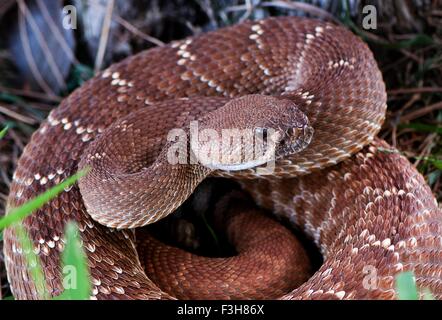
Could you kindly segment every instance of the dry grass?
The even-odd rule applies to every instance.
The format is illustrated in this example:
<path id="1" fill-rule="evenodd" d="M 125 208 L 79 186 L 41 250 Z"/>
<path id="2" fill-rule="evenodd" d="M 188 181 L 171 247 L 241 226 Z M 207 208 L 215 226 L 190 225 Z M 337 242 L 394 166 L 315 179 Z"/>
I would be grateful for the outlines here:
<path id="1" fill-rule="evenodd" d="M 372 49 L 383 73 L 389 95 L 387 119 L 380 135 L 409 158 L 426 178 L 438 200 L 442 200 L 442 143 L 441 139 L 442 103 L 442 43 L 441 30 L 436 29 L 442 16 L 440 7 L 432 7 L 421 12 L 413 12 L 409 30 L 398 30 L 391 22 L 395 13 L 384 13 L 385 18 L 379 21 L 378 29 L 374 32 L 367 32 L 360 28 L 357 19 L 349 20 L 342 14 L 339 22 L 359 33 Z M 180 9 L 183 1 L 176 0 L 176 5 L 163 6 L 157 1 L 152 1 L 151 11 L 130 21 L 114 12 L 112 18 L 125 30 L 127 44 L 135 43 L 134 51 L 154 45 L 161 45 L 172 38 L 177 38 L 206 29 L 211 29 L 251 18 L 260 18 L 268 15 L 287 14 L 292 9 L 302 10 L 312 15 L 331 20 L 339 20 L 329 13 L 317 7 L 303 3 L 280 1 L 224 1 L 194 0 L 188 7 Z M 0 49 L 0 73 L 11 75 L 0 80 L 0 130 L 6 125 L 10 128 L 7 136 L 0 141 L 0 216 L 4 214 L 5 206 L 12 175 L 17 161 L 32 133 L 46 117 L 50 110 L 56 106 L 62 98 L 45 84 L 41 84 L 44 93 L 30 90 L 26 83 L 13 83 L 15 69 L 9 68 L 8 51 Z M 103 29 L 99 54 L 91 59 L 80 59 L 87 55 L 81 52 L 82 48 L 77 50 L 72 69 L 66 83 L 71 90 L 82 83 L 94 67 L 102 67 L 109 29 L 106 25 Z M 9 295 L 1 254 L 0 257 L 0 277 L 3 295 Z M 159 29 L 151 29 L 154 34 L 148 34 L 144 27 L 150 25 L 146 19 L 153 19 L 155 24 L 163 23 Z M 9 0 L 0 6 L 0 11 L 15 1 Z M 413 29 L 414 20 L 422 22 L 419 28 Z M 18 0 L 23 11 L 23 1 Z M 400 22 L 404 24 L 401 13 Z M 185 33 L 178 25 L 186 29 Z M 168 23 L 172 20 L 177 23 Z"/>

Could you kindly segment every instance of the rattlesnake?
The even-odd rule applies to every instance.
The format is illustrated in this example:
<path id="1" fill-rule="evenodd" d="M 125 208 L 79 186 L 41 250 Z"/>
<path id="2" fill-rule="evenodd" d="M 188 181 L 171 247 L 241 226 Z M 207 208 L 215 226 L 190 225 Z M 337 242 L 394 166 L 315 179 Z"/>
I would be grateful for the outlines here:
<path id="1" fill-rule="evenodd" d="M 246 22 L 142 52 L 111 66 L 83 85 L 62 102 L 34 134 L 19 160 L 8 201 L 8 209 L 18 206 L 58 183 L 87 165 L 92 167 L 91 172 L 77 184 L 67 189 L 23 222 L 32 240 L 34 251 L 40 256 L 49 293 L 55 296 L 62 291 L 60 253 L 64 247 L 63 230 L 67 221 L 75 220 L 78 224 L 91 273 L 93 299 L 166 299 L 174 297 L 174 293 L 161 290 L 145 273 L 137 251 L 135 235 L 131 228 L 151 223 L 174 211 L 206 176 L 228 177 L 237 180 L 258 205 L 289 221 L 315 243 L 324 259 L 322 265 L 307 281 L 279 295 L 284 299 L 367 299 L 396 298 L 394 275 L 403 270 L 414 271 L 419 288 L 428 287 L 438 299 L 442 294 L 442 216 L 435 199 L 422 177 L 411 164 L 383 141 L 375 137 L 384 119 L 386 107 L 386 94 L 382 76 L 368 47 L 348 30 L 330 23 L 305 18 L 282 17 Z M 222 128 L 223 123 L 247 128 L 277 126 L 290 142 L 291 134 L 299 139 L 284 147 L 272 174 L 258 174 L 254 164 L 239 171 L 217 170 L 200 165 L 172 164 L 166 162 L 167 133 L 174 128 L 187 128 L 190 121 L 202 119 L 203 126 Z M 20 299 L 37 297 L 36 289 L 28 274 L 23 253 L 13 229 L 7 229 L 4 235 L 4 249 L 8 276 L 14 296 Z M 189 286 L 182 276 L 191 268 L 177 258 L 178 273 L 175 280 L 178 286 Z M 205 288 L 235 286 L 234 282 L 218 283 L 208 276 L 202 280 Z M 283 115 L 283 120 L 274 119 L 275 114 Z"/>

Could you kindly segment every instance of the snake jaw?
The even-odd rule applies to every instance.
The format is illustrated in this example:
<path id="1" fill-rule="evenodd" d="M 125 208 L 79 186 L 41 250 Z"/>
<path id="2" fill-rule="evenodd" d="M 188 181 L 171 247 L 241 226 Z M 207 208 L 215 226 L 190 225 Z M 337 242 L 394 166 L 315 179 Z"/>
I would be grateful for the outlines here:
<path id="1" fill-rule="evenodd" d="M 196 148 L 193 145 L 192 152 L 197 158 L 200 164 L 212 170 L 233 171 L 252 169 L 265 164 L 276 159 L 276 151 L 280 142 L 285 134 L 280 130 L 260 126 L 252 129 L 247 129 L 240 131 L 241 136 L 234 137 L 238 143 L 224 143 L 216 141 L 212 141 L 204 142 Z M 203 152 L 209 150 L 217 150 L 214 157 L 209 157 Z"/>

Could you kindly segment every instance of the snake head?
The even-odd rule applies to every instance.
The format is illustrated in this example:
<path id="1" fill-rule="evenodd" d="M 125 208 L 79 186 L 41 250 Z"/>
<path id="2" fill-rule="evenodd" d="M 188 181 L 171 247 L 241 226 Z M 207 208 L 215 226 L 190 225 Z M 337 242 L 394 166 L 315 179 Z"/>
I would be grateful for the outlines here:
<path id="1" fill-rule="evenodd" d="M 200 121 L 199 132 L 206 133 L 206 129 L 211 134 L 201 134 L 196 144 L 191 145 L 193 155 L 202 165 L 212 169 L 219 170 L 236 171 L 254 168 L 301 151 L 309 145 L 313 135 L 313 129 L 310 125 L 307 117 L 292 101 L 263 95 L 248 95 L 231 101 L 224 106 L 210 113 Z"/>

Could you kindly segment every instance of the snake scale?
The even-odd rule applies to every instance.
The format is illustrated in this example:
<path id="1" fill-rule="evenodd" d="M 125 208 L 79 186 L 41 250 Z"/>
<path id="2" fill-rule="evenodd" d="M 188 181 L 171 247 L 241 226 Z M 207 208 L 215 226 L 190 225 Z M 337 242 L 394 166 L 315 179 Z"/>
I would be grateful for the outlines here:
<path id="1" fill-rule="evenodd" d="M 41 259 L 48 291 L 53 296 L 63 291 L 59 257 L 64 247 L 63 229 L 68 220 L 77 221 L 91 274 L 92 299 L 253 298 L 312 299 L 393 299 L 397 297 L 394 280 L 397 272 L 413 270 L 419 288 L 429 288 L 436 298 L 442 297 L 442 216 L 435 199 L 423 178 L 407 160 L 385 142 L 376 137 L 385 117 L 386 93 L 381 74 L 369 48 L 348 30 L 328 22 L 296 17 L 280 17 L 246 22 L 151 49 L 128 58 L 99 73 L 63 101 L 33 135 L 18 163 L 8 199 L 8 210 L 24 203 L 87 165 L 91 167 L 90 173 L 23 221 L 35 251 Z M 207 176 L 236 179 L 257 205 L 288 221 L 315 244 L 323 258 L 322 266 L 306 279 L 295 278 L 306 270 L 305 256 L 296 239 L 284 240 L 292 234 L 273 226 L 273 219 L 261 216 L 260 209 L 232 196 L 217 207 L 233 217 L 226 224 L 233 225 L 232 242 L 249 241 L 238 250 L 238 257 L 219 258 L 215 264 L 170 247 L 151 237 L 138 236 L 134 229 L 154 222 L 173 212 L 189 197 L 200 182 Z M 171 142 L 165 138 L 173 128 L 187 128 L 193 120 L 200 120 L 203 127 L 221 129 L 227 126 L 244 128 L 275 127 L 280 134 L 275 168 L 273 174 L 259 174 L 254 163 L 235 171 L 198 164 L 170 164 L 165 157 Z M 14 296 L 19 299 L 38 299 L 14 230 L 8 228 L 4 235 L 4 249 L 8 276 Z M 282 284 L 295 283 L 291 288 L 280 288 L 269 294 L 267 289 L 274 286 L 273 273 L 283 278 Z M 189 291 L 199 288 L 205 292 L 200 295 Z M 266 234 L 255 231 L 260 225 Z M 159 279 L 170 276 L 172 280 Z"/>

